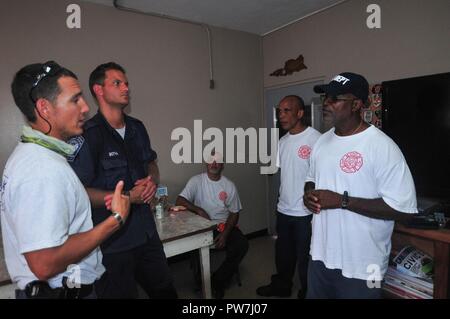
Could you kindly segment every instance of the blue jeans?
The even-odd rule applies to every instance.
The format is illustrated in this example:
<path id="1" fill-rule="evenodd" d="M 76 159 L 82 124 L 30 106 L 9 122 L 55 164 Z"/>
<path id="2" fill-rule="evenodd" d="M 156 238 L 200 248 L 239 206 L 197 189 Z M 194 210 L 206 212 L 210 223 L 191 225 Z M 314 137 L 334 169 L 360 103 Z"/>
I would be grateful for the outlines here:
<path id="1" fill-rule="evenodd" d="M 343 277 L 341 269 L 327 269 L 322 261 L 313 261 L 311 258 L 308 269 L 308 289 L 306 297 L 308 299 L 380 299 L 382 295 L 381 288 L 369 288 L 366 280 Z"/>

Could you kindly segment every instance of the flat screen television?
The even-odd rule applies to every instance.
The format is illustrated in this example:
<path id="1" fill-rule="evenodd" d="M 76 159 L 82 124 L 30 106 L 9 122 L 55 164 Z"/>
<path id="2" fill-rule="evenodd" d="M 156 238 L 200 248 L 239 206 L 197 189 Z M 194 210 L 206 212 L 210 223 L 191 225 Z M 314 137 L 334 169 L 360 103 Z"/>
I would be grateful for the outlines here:
<path id="1" fill-rule="evenodd" d="M 418 197 L 426 197 L 439 199 L 447 203 L 450 199 L 450 73 L 431 75 L 383 82 L 383 107 L 382 130 L 393 139 L 402 150 L 413 176 Z"/>

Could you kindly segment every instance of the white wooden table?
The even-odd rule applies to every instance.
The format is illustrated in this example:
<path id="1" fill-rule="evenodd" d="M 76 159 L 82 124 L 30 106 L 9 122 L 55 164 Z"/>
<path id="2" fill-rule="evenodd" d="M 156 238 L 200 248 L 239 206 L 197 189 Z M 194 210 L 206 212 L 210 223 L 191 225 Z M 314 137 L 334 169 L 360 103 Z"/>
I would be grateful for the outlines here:
<path id="1" fill-rule="evenodd" d="M 209 248 L 213 241 L 213 231 L 216 227 L 215 223 L 188 211 L 176 212 L 170 212 L 164 211 L 162 219 L 155 219 L 156 227 L 164 248 L 165 253 L 167 258 L 190 251 L 197 249 L 199 250 L 201 270 L 202 280 L 202 290 L 204 298 L 211 299 L 211 294 L 210 261 Z"/>

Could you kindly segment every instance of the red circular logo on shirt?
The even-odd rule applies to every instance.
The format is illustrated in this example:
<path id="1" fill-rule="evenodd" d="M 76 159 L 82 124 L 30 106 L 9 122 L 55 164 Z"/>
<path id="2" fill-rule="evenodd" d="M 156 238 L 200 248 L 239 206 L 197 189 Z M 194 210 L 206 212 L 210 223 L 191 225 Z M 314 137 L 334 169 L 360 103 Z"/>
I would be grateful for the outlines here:
<path id="1" fill-rule="evenodd" d="M 355 151 L 353 151 L 346 154 L 341 158 L 340 162 L 340 166 L 342 170 L 346 173 L 354 173 L 358 171 L 363 165 L 363 158 L 361 154 Z"/>
<path id="2" fill-rule="evenodd" d="M 224 202 L 225 202 L 228 196 L 226 192 L 225 191 L 221 191 L 219 194 L 219 199 Z"/>
<path id="3" fill-rule="evenodd" d="M 298 156 L 303 159 L 308 159 L 310 156 L 311 152 L 311 148 L 307 145 L 302 145 L 298 150 Z"/>

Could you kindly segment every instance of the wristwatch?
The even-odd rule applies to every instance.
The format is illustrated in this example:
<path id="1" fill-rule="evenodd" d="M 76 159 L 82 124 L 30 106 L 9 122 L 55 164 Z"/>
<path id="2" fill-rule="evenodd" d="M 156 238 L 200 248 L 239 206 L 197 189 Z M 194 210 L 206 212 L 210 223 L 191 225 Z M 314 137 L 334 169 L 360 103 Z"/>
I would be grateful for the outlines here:
<path id="1" fill-rule="evenodd" d="M 349 201 L 348 191 L 344 191 L 342 198 L 341 204 L 341 208 L 343 209 L 347 209 Z"/>
<path id="2" fill-rule="evenodd" d="M 119 213 L 117 212 L 112 212 L 112 214 L 110 215 L 112 215 L 114 219 L 116 219 L 119 224 L 120 227 L 122 227 L 124 223 L 123 219 Z"/>

